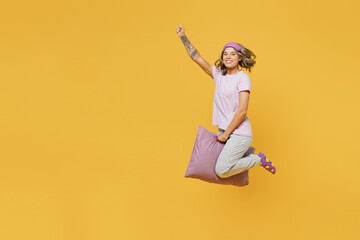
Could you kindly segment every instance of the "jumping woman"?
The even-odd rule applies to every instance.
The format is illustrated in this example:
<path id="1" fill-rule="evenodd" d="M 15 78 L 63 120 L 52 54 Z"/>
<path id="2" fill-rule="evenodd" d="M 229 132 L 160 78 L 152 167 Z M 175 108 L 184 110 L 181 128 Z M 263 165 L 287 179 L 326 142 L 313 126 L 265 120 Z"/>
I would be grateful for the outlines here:
<path id="1" fill-rule="evenodd" d="M 249 77 L 243 70 L 243 68 L 251 73 L 251 69 L 256 63 L 255 59 L 256 57 L 254 53 L 240 44 L 233 42 L 229 42 L 225 44 L 222 50 L 220 58 L 212 66 L 202 58 L 197 49 L 196 50 L 185 35 L 184 26 L 180 24 L 177 28 L 176 31 L 192 60 L 198 64 L 212 79 L 216 83 L 215 92 L 213 100 L 213 114 L 212 125 L 216 125 L 218 128 L 217 140 L 221 142 L 226 142 L 217 160 L 215 171 L 218 176 L 222 178 L 226 178 L 245 171 L 255 166 L 260 165 L 273 174 L 276 174 L 276 169 L 272 162 L 261 152 L 258 154 L 253 154 L 243 157 L 246 152 L 250 147 L 253 141 L 253 137 L 251 125 L 247 115 L 246 117 L 251 89 L 251 82 Z"/>

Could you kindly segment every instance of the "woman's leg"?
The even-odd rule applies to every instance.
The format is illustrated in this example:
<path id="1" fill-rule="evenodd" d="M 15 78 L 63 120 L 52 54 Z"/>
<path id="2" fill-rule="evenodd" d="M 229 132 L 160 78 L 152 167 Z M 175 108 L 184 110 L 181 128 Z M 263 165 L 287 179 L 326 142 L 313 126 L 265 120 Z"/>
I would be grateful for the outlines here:
<path id="1" fill-rule="evenodd" d="M 237 135 L 232 133 L 226 142 L 219 156 L 215 167 L 215 171 L 218 176 L 222 178 L 229 177 L 247 170 L 251 168 L 260 164 L 260 157 L 255 154 L 251 154 L 245 157 L 242 157 L 250 147 L 253 141 L 253 138 L 248 136 L 243 136 Z M 224 130 L 220 129 L 219 130 L 218 136 L 224 132 Z"/>

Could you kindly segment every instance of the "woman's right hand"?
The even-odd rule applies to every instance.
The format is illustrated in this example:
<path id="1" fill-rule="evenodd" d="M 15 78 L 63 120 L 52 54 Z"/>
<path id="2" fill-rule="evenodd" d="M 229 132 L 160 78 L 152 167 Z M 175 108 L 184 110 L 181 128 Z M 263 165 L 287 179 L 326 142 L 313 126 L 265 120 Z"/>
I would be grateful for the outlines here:
<path id="1" fill-rule="evenodd" d="M 181 24 L 177 27 L 176 31 L 179 37 L 181 37 L 185 35 L 184 28 L 185 27 Z"/>

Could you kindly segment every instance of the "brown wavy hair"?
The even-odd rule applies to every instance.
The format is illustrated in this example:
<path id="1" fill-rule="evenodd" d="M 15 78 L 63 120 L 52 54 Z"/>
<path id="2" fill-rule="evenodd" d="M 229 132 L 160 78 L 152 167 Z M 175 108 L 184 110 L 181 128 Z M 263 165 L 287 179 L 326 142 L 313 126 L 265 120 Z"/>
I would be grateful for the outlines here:
<path id="1" fill-rule="evenodd" d="M 240 64 L 241 69 L 243 68 L 247 70 L 251 73 L 251 71 L 254 66 L 256 62 L 255 60 L 256 56 L 252 51 L 246 48 L 242 45 L 241 44 L 237 43 L 240 47 L 240 51 L 238 51 L 235 49 L 237 53 L 241 58 L 241 59 L 238 64 L 239 66 Z M 222 75 L 226 75 L 227 73 L 227 69 L 223 61 L 223 56 L 224 50 L 221 54 L 220 58 L 215 62 L 215 66 L 221 70 L 222 71 Z"/>

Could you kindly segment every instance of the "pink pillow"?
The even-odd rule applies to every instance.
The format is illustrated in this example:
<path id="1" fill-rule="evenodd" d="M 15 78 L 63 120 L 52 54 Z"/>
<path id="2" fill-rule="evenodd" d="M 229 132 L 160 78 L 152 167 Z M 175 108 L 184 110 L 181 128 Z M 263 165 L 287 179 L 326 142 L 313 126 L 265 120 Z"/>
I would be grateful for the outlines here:
<path id="1" fill-rule="evenodd" d="M 217 140 L 217 134 L 209 131 L 205 128 L 199 125 L 198 131 L 194 147 L 192 153 L 191 158 L 186 171 L 185 177 L 199 179 L 211 183 L 223 184 L 228 185 L 243 186 L 248 185 L 248 170 L 245 171 L 227 178 L 220 178 L 216 175 L 215 171 L 215 167 L 217 159 L 221 152 L 221 151 L 225 144 Z M 255 148 L 250 147 L 244 155 L 245 156 L 255 153 Z"/>

